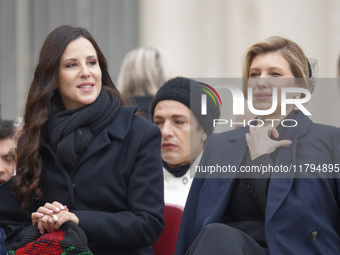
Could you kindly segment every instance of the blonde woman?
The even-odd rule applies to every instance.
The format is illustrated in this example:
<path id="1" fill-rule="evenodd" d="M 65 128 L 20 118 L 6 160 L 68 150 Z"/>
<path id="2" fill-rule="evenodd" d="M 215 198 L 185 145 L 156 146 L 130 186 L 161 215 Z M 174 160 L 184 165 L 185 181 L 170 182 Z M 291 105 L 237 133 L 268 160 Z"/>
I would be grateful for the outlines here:
<path id="1" fill-rule="evenodd" d="M 140 47 L 129 52 L 125 57 L 122 64 L 118 78 L 118 88 L 123 95 L 127 98 L 130 98 L 131 102 L 130 103 L 138 105 L 143 116 L 149 119 L 149 107 L 151 100 L 161 86 L 168 80 L 173 77 L 174 72 L 172 59 L 168 53 L 159 49 L 148 47 Z"/>
<path id="2" fill-rule="evenodd" d="M 333 173 L 339 171 L 340 155 L 340 130 L 334 127 L 313 123 L 302 111 L 294 109 L 294 105 L 287 105 L 285 114 L 281 113 L 280 97 L 278 95 L 278 107 L 271 114 L 258 116 L 257 124 L 214 135 L 209 138 L 205 146 L 200 165 L 205 166 L 219 165 L 224 166 L 233 166 L 237 169 L 266 166 L 278 169 L 282 166 L 296 167 L 296 171 L 269 171 L 262 175 L 251 174 L 244 176 L 236 172 L 224 178 L 205 179 L 195 177 L 187 201 L 182 220 L 175 255 L 186 254 L 260 255 L 271 254 L 276 255 L 297 254 L 301 255 L 326 254 L 340 254 L 340 213 L 339 209 L 340 181 Z M 274 100 L 274 87 L 279 91 L 283 88 L 301 88 L 313 90 L 308 81 L 312 72 L 307 58 L 300 47 L 294 42 L 282 37 L 271 37 L 250 47 L 245 56 L 243 77 L 244 81 L 244 88 L 252 88 L 252 93 L 247 96 L 252 97 L 253 107 L 258 110 L 268 110 Z M 277 124 L 284 120 L 294 122 L 291 128 Z M 321 166 L 328 166 L 321 172 L 315 169 Z M 286 97 L 303 96 L 292 93 Z M 270 125 L 275 118 L 275 125 Z"/>

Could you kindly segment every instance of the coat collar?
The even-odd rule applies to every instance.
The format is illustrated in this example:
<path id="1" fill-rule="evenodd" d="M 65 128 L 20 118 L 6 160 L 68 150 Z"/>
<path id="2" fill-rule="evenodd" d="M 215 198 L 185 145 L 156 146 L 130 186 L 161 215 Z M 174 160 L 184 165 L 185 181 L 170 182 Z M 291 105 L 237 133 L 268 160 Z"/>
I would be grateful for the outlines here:
<path id="1" fill-rule="evenodd" d="M 108 131 L 109 134 L 117 139 L 124 139 L 130 130 L 132 122 L 133 117 L 135 113 L 137 110 L 137 106 L 121 106 L 121 108 L 118 114 L 109 128 Z"/>
<path id="2" fill-rule="evenodd" d="M 277 156 L 277 159 L 275 165 L 280 166 L 285 166 L 290 168 L 288 173 L 277 172 L 279 173 L 273 173 L 271 180 L 269 184 L 268 193 L 267 205 L 266 210 L 266 218 L 265 222 L 268 223 L 274 214 L 283 202 L 292 186 L 294 179 L 295 173 L 293 169 L 296 165 L 297 146 L 298 140 L 307 134 L 312 121 L 301 112 L 297 111 L 294 119 L 297 121 L 297 126 L 289 128 L 287 128 L 284 138 L 292 141 L 292 143 L 289 147 L 281 149 Z"/>
<path id="3" fill-rule="evenodd" d="M 111 143 L 115 139 L 121 140 L 125 138 L 128 134 L 131 128 L 133 117 L 137 109 L 137 106 L 121 106 L 121 107 L 117 115 L 109 127 L 102 132 L 96 137 L 93 140 L 89 148 L 84 153 L 78 162 L 76 168 L 92 155 L 107 145 Z"/>
<path id="4" fill-rule="evenodd" d="M 77 164 L 75 168 L 77 168 L 88 158 L 107 145 L 111 143 L 113 139 L 121 140 L 125 138 L 130 130 L 135 112 L 137 111 L 137 106 L 121 106 L 119 111 L 112 123 L 97 136 L 93 139 L 90 146 L 84 153 L 81 157 Z M 43 142 L 41 146 L 52 154 L 54 158 L 58 161 L 58 160 L 50 144 Z"/>
<path id="5" fill-rule="evenodd" d="M 207 179 L 204 181 L 202 189 L 204 190 L 200 195 L 198 202 L 196 221 L 195 231 L 199 231 L 204 226 L 210 223 L 220 221 L 230 197 L 235 179 L 235 174 L 229 178 Z M 300 138 L 307 134 L 312 121 L 302 113 L 299 110 L 295 115 L 295 119 L 298 123 L 296 127 L 287 129 L 283 138 L 293 141 L 290 147 L 281 149 L 277 156 L 276 165 L 292 165 L 296 164 L 296 157 L 297 143 Z M 223 147 L 223 151 L 229 154 L 224 157 L 217 159 L 217 162 L 222 165 L 227 165 L 229 164 L 238 168 L 242 164 L 247 151 L 247 146 L 245 138 L 245 134 L 249 132 L 249 128 L 248 126 L 231 132 L 227 139 L 229 142 L 222 142 L 219 144 L 227 144 L 229 148 Z M 269 201 L 271 202 L 267 204 L 266 215 L 266 223 L 271 219 L 273 215 L 282 203 L 287 195 L 290 189 L 294 179 L 294 172 L 279 177 L 280 173 L 275 174 L 271 180 L 269 186 L 267 203 Z"/>
<path id="6" fill-rule="evenodd" d="M 195 230 L 197 234 L 206 224 L 220 221 L 222 217 L 230 197 L 236 173 L 232 173 L 228 178 L 223 177 L 211 179 L 208 176 L 203 183 L 203 192 L 201 192 L 198 202 L 198 206 Z M 217 160 L 215 160 L 220 166 L 235 166 L 238 168 L 242 163 L 246 153 L 246 141 L 244 138 L 249 129 L 248 126 L 237 130 L 231 131 L 230 135 L 226 138 L 219 140 L 219 145 L 221 148 L 221 153 L 228 153 L 223 156 L 217 155 Z"/>

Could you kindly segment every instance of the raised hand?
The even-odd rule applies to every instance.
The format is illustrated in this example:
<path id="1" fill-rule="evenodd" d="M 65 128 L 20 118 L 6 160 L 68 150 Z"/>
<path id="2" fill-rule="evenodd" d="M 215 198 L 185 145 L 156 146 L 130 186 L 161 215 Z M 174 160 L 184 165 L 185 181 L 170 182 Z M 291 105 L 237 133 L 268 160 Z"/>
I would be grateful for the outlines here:
<path id="1" fill-rule="evenodd" d="M 289 140 L 284 140 L 278 141 L 274 140 L 269 137 L 271 134 L 275 139 L 279 138 L 279 134 L 275 128 L 269 125 L 268 126 L 260 127 L 249 126 L 249 133 L 246 134 L 246 139 L 250 154 L 251 159 L 253 160 L 258 157 L 264 154 L 269 154 L 273 152 L 278 148 L 283 147 L 288 147 L 293 143 Z"/>

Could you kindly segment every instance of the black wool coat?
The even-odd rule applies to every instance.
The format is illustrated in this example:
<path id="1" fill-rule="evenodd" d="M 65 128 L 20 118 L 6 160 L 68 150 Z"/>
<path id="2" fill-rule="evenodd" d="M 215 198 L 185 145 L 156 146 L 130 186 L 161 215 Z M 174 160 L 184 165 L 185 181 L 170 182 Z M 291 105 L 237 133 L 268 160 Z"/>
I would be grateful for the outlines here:
<path id="1" fill-rule="evenodd" d="M 160 152 L 161 134 L 159 128 L 143 118 L 135 115 L 136 107 L 122 106 L 114 121 L 95 138 L 79 160 L 76 167 L 69 173 L 63 167 L 49 144 L 43 143 L 41 147 L 41 153 L 44 164 L 41 179 L 41 185 L 45 200 L 41 204 L 57 201 L 67 206 L 70 211 L 76 214 L 80 221 L 80 226 L 86 233 L 90 249 L 96 254 L 153 254 L 151 245 L 155 243 L 164 228 L 163 210 L 164 210 L 162 165 Z M 19 206 L 14 194 L 10 194 L 11 180 L 0 188 L 0 227 L 4 227 L 8 236 L 6 243 L 7 249 L 24 235 L 25 229 L 31 223 L 30 212 L 25 215 L 19 212 Z M 31 211 L 37 211 L 37 207 Z"/>

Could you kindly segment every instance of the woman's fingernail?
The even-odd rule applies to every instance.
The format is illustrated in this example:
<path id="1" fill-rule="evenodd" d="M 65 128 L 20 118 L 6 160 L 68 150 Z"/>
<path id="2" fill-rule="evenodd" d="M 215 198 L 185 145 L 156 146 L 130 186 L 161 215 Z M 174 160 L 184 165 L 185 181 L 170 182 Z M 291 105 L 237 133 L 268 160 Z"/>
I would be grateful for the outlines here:
<path id="1" fill-rule="evenodd" d="M 40 214 L 39 212 L 39 216 L 42 217 L 45 215 L 41 213 Z"/>
<path id="2" fill-rule="evenodd" d="M 61 211 L 59 210 L 61 209 L 57 207 L 55 210 L 57 212 Z"/>
<path id="3" fill-rule="evenodd" d="M 43 235 L 45 233 L 42 231 L 40 231 L 40 234 Z"/>
<path id="4" fill-rule="evenodd" d="M 64 206 L 61 206 L 61 210 L 64 210 L 65 209 Z"/>

